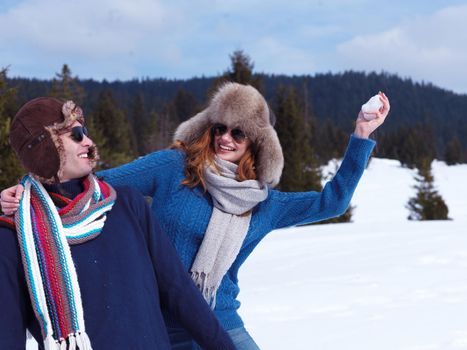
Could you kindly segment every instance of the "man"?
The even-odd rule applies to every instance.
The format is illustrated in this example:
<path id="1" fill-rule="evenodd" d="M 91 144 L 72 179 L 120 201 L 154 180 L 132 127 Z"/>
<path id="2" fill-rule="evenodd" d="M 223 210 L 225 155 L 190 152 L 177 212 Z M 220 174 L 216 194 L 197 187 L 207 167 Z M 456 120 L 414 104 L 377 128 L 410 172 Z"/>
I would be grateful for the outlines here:
<path id="1" fill-rule="evenodd" d="M 42 97 L 27 102 L 18 112 L 11 125 L 10 142 L 29 174 L 21 180 L 25 190 L 14 218 L 0 217 L 0 259 L 0 349 L 24 349 L 26 329 L 35 337 L 41 349 L 104 350 L 171 349 L 160 307 L 180 321 L 202 347 L 208 349 L 236 349 L 181 265 L 171 244 L 155 222 L 143 197 L 129 188 L 113 188 L 93 175 L 92 171 L 98 159 L 97 149 L 87 134 L 81 109 L 71 101 L 64 103 L 54 98 Z"/>

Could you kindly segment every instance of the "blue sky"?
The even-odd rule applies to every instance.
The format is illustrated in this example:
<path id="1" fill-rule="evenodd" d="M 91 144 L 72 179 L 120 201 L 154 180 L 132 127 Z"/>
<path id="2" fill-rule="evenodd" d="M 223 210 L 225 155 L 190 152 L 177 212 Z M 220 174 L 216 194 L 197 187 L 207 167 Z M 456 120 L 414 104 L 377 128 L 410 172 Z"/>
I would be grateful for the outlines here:
<path id="1" fill-rule="evenodd" d="M 252 58 L 257 72 L 293 74 L 310 74 L 350 70 L 387 72 L 434 84 L 459 93 L 467 93 L 467 1 L 446 0 L 377 2 L 364 0 L 287 0 L 217 0 L 208 1 L 154 0 L 1 0 L 0 8 L 0 67 L 9 67 L 9 75 L 50 79 L 67 62 L 74 74 L 82 78 L 121 80 L 147 77 L 186 78 L 203 75 L 212 76 L 222 72 L 229 66 L 229 54 L 238 49 L 244 50 Z"/>

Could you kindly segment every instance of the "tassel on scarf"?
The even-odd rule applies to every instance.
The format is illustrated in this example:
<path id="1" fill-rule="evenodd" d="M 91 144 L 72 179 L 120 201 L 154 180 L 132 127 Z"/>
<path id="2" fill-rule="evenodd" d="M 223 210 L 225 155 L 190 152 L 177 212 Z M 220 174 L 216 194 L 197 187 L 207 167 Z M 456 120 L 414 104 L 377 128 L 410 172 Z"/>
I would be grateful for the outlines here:
<path id="1" fill-rule="evenodd" d="M 59 350 L 57 342 L 54 339 L 51 335 L 50 335 L 45 338 L 47 339 L 44 339 L 44 344 L 45 350 Z"/>
<path id="2" fill-rule="evenodd" d="M 216 298 L 217 290 L 219 286 L 215 286 L 209 287 L 208 281 L 209 275 L 203 272 L 200 273 L 196 272 L 191 272 L 191 277 L 195 284 L 198 288 L 202 294 L 204 298 L 213 311 L 216 304 Z"/>
<path id="3" fill-rule="evenodd" d="M 77 342 L 78 349 L 84 349 L 83 341 L 82 340 L 80 334 L 76 333 L 75 335 L 76 339 L 76 344 Z"/>
<path id="4" fill-rule="evenodd" d="M 74 334 L 70 334 L 69 339 L 68 337 L 69 343 L 69 350 L 76 350 L 76 343 L 75 336 Z"/>
<path id="5" fill-rule="evenodd" d="M 44 341 L 45 350 L 92 350 L 91 342 L 88 336 L 85 332 L 81 333 L 77 333 L 71 334 L 65 339 L 61 338 L 60 341 L 55 340 L 52 336 L 48 336 Z"/>
<path id="6" fill-rule="evenodd" d="M 92 348 L 90 340 L 88 336 L 85 332 L 81 333 L 76 333 L 75 336 L 77 348 L 80 350 L 92 350 Z M 72 350 L 71 347 L 70 350 Z"/>
<path id="7" fill-rule="evenodd" d="M 89 338 L 87 334 L 88 333 L 82 333 L 82 335 L 84 339 L 86 346 L 86 350 L 92 350 L 91 343 Z"/>

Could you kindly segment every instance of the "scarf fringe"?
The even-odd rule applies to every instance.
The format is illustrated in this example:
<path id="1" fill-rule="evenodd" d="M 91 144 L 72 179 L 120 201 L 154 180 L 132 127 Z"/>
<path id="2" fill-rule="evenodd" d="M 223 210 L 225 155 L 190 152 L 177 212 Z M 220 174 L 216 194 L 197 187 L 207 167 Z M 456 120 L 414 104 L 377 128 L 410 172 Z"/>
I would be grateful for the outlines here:
<path id="1" fill-rule="evenodd" d="M 58 350 L 58 344 L 51 335 L 48 335 L 44 340 L 44 344 L 45 350 Z"/>
<path id="2" fill-rule="evenodd" d="M 216 304 L 216 300 L 217 290 L 219 285 L 213 287 L 209 287 L 209 283 L 208 282 L 209 278 L 209 274 L 202 272 L 201 273 L 192 271 L 191 273 L 191 277 L 197 287 L 212 310 L 214 310 Z"/>
<path id="3" fill-rule="evenodd" d="M 74 335 L 71 335 L 69 338 L 69 350 L 76 350 L 76 340 Z"/>
<path id="4" fill-rule="evenodd" d="M 76 336 L 76 341 L 78 349 L 84 349 L 83 341 L 82 340 L 79 334 L 74 335 Z"/>
<path id="5" fill-rule="evenodd" d="M 85 342 L 85 350 L 92 350 L 92 348 L 90 340 L 87 334 L 87 333 L 83 332 L 85 333 L 81 333 L 81 335 L 83 338 Z"/>
<path id="6" fill-rule="evenodd" d="M 92 348 L 89 337 L 85 332 L 80 332 L 82 333 L 78 333 L 70 334 L 66 339 L 62 339 L 59 341 L 56 340 L 50 335 L 45 338 L 44 343 L 45 350 L 92 350 Z"/>

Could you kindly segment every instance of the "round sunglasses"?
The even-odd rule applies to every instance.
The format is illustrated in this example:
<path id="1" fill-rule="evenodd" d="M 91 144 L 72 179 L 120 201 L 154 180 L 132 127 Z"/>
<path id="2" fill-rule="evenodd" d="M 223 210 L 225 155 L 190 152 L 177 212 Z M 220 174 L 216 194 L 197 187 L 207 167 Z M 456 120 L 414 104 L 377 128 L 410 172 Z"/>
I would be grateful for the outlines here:
<path id="1" fill-rule="evenodd" d="M 236 128 L 230 130 L 230 134 L 234 141 L 239 144 L 243 143 L 247 138 L 246 134 L 240 129 Z M 222 124 L 214 124 L 211 129 L 214 136 L 221 136 L 228 132 L 228 128 L 226 125 Z"/>
<path id="2" fill-rule="evenodd" d="M 63 129 L 64 130 L 59 133 L 61 135 L 70 132 L 70 136 L 75 142 L 79 143 L 83 141 L 84 137 L 84 136 L 88 136 L 88 131 L 86 127 L 82 126 L 75 126 L 75 127 Z"/>

